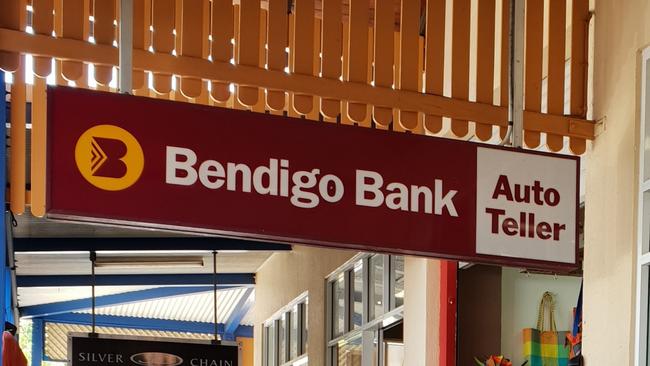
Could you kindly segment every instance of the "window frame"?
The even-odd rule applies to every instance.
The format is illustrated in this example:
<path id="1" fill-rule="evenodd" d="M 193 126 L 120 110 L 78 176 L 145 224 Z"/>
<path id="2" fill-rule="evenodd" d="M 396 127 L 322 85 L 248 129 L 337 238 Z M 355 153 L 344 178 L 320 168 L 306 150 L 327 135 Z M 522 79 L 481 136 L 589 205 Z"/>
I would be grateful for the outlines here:
<path id="1" fill-rule="evenodd" d="M 303 341 L 308 333 L 308 325 L 307 318 L 309 295 L 305 292 L 279 310 L 263 323 L 262 341 L 263 347 L 262 366 L 280 366 L 303 365 L 307 364 L 307 346 Z M 296 347 L 297 353 L 296 357 L 291 358 L 291 326 L 292 318 L 291 314 L 295 307 L 297 307 L 297 317 L 298 326 L 296 334 Z M 285 346 L 284 355 L 285 362 L 280 363 L 280 344 L 279 340 L 280 332 L 280 323 L 283 317 L 285 322 L 284 342 Z M 274 363 L 269 363 L 268 355 L 269 353 L 269 338 L 268 334 L 272 328 L 275 332 L 274 353 Z"/>
<path id="2" fill-rule="evenodd" d="M 646 138 L 650 138 L 650 91 L 650 69 L 650 46 L 643 50 L 641 60 L 641 79 L 640 120 L 638 158 L 638 177 L 637 218 L 636 222 L 637 230 L 636 295 L 636 317 L 635 336 L 636 342 L 635 365 L 639 366 L 648 365 L 648 330 L 649 310 L 648 305 L 649 301 L 650 251 L 645 252 L 647 240 L 650 236 L 650 225 L 646 222 L 650 216 L 650 206 L 645 204 L 645 194 L 650 194 L 650 178 L 646 180 L 645 176 L 650 173 L 645 170 Z"/>
<path id="3" fill-rule="evenodd" d="M 395 277 L 394 273 L 395 263 L 393 255 L 368 253 L 359 253 L 329 275 L 325 280 L 326 296 L 326 365 L 330 366 L 335 364 L 335 354 L 341 344 L 361 336 L 362 340 L 362 365 L 370 365 L 363 359 L 369 359 L 372 350 L 367 349 L 367 345 L 372 345 L 375 336 L 381 338 L 381 329 L 403 320 L 403 305 L 396 307 L 394 296 L 395 292 Z M 370 271 L 371 257 L 381 256 L 383 266 L 382 279 L 383 283 L 382 294 L 383 313 L 374 319 L 369 319 L 371 303 L 370 294 Z M 343 273 L 345 286 L 344 290 L 345 298 L 345 327 L 342 334 L 334 336 L 335 319 L 333 318 L 334 296 L 334 284 L 340 277 Z M 354 288 L 353 284 L 354 272 L 360 261 L 362 264 L 363 288 L 362 299 L 362 324 L 356 330 L 352 321 Z M 383 351 L 379 348 L 378 361 L 380 361 Z"/>

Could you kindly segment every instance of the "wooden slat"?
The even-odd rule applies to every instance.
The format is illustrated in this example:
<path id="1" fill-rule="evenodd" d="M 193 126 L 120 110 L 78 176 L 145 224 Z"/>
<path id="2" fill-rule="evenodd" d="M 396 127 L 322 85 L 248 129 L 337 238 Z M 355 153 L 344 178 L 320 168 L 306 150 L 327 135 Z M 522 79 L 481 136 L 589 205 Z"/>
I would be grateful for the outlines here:
<path id="1" fill-rule="evenodd" d="M 147 50 L 151 42 L 150 38 L 151 12 L 151 0 L 134 1 L 133 18 L 133 49 Z M 145 76 L 144 70 L 140 70 L 132 69 L 132 86 L 135 91 L 146 87 Z"/>
<path id="2" fill-rule="evenodd" d="M 452 97 L 460 99 L 467 100 L 469 93 L 469 58 L 470 54 L 469 50 L 470 38 L 470 16 L 471 0 L 455 0 L 453 4 L 452 60 Z M 462 137 L 468 134 L 468 121 L 459 119 L 452 119 L 451 126 L 452 131 L 456 136 Z"/>
<path id="3" fill-rule="evenodd" d="M 11 128 L 10 132 L 11 136 L 11 148 L 9 172 L 10 189 L 10 201 L 11 211 L 16 214 L 23 214 L 25 210 L 26 170 L 26 158 L 27 154 L 26 147 L 26 88 L 24 80 L 24 69 L 19 59 L 19 66 L 16 70 L 11 88 Z"/>
<path id="4" fill-rule="evenodd" d="M 236 61 L 239 65 L 258 66 L 259 62 L 259 28 L 260 6 L 260 0 L 241 1 L 239 12 L 240 17 L 238 34 L 238 56 Z M 256 104 L 258 99 L 258 88 L 254 86 L 243 85 L 239 85 L 237 92 L 238 100 L 243 104 L 247 106 L 252 106 Z"/>
<path id="5" fill-rule="evenodd" d="M 565 69 L 565 40 L 566 18 L 566 0 L 554 0 L 549 2 L 549 19 L 548 58 L 547 105 L 549 114 L 564 115 L 564 91 Z M 562 149 L 564 144 L 562 135 L 547 134 L 547 144 L 551 151 L 558 151 Z"/>
<path id="6" fill-rule="evenodd" d="M 321 59 L 320 55 L 321 45 L 321 29 L 322 23 L 321 19 L 315 18 L 314 21 L 313 39 L 312 70 L 312 75 L 319 75 L 321 71 Z M 312 108 L 311 112 L 304 116 L 308 119 L 316 121 L 320 121 L 321 117 L 320 108 Z"/>
<path id="7" fill-rule="evenodd" d="M 89 4 L 88 0 L 63 0 L 62 23 L 62 37 L 67 38 L 86 41 L 87 39 L 89 24 L 88 25 Z M 79 81 L 83 75 L 83 67 L 82 62 L 65 60 L 62 63 L 62 74 L 65 79 L 71 81 Z"/>
<path id="8" fill-rule="evenodd" d="M 379 0 L 375 0 L 374 39 L 374 83 L 375 87 L 391 88 L 393 84 L 394 34 L 394 30 L 395 14 L 393 1 Z M 373 119 L 376 124 L 385 127 L 391 124 L 393 113 L 392 108 L 388 108 L 380 106 L 373 106 Z"/>
<path id="9" fill-rule="evenodd" d="M 400 56 L 401 58 L 401 32 L 397 30 L 394 34 L 394 41 L 393 43 L 395 48 L 393 58 L 394 69 L 393 80 L 394 80 L 393 89 L 399 84 L 399 82 L 401 71 Z M 391 124 L 390 129 L 403 132 L 404 130 L 399 122 L 400 109 L 396 107 L 393 111 L 393 121 Z"/>
<path id="10" fill-rule="evenodd" d="M 572 9 L 571 71 L 571 86 L 570 109 L 571 115 L 583 118 L 586 116 L 586 82 L 587 56 L 588 36 L 589 0 L 573 0 Z M 573 152 L 577 154 L 583 153 L 586 148 L 586 143 L 584 139 L 570 138 L 570 147 Z"/>
<path id="11" fill-rule="evenodd" d="M 418 73 L 417 69 L 418 61 L 418 46 L 419 30 L 420 8 L 420 0 L 402 0 L 400 27 L 401 31 L 400 44 L 400 75 L 397 87 L 402 90 L 417 91 L 418 83 Z M 418 116 L 416 111 L 399 110 L 399 122 L 403 128 L 408 130 L 416 128 L 418 121 Z"/>
<path id="12" fill-rule="evenodd" d="M 62 33 L 63 23 L 63 15 L 62 17 L 63 9 L 63 0 L 54 0 L 54 32 L 57 37 L 61 37 Z M 55 60 L 55 77 L 56 85 L 64 85 L 68 83 L 65 80 L 62 75 L 62 63 L 61 59 L 54 58 Z"/>
<path id="13" fill-rule="evenodd" d="M 294 23 L 293 42 L 293 47 L 291 54 L 293 61 L 292 73 L 307 75 L 312 75 L 313 69 L 313 47 L 314 11 L 314 0 L 301 0 L 294 3 L 295 9 L 293 19 Z M 293 107 L 297 113 L 305 115 L 311 112 L 313 108 L 313 96 L 303 94 L 293 93 Z"/>
<path id="14" fill-rule="evenodd" d="M 203 32 L 203 12 L 205 9 L 205 3 L 209 0 L 183 0 L 182 5 L 182 31 L 181 36 L 182 40 L 180 54 L 185 56 L 202 58 L 203 54 L 203 45 L 204 37 L 208 37 Z M 197 98 L 201 93 L 201 79 L 184 76 L 180 78 L 180 90 L 183 95 L 188 98 Z"/>
<path id="15" fill-rule="evenodd" d="M 341 63 L 342 45 L 342 31 L 341 0 L 323 0 L 322 5 L 322 59 L 322 77 L 338 80 L 341 75 L 342 69 Z M 331 118 L 337 118 L 341 110 L 341 100 L 335 99 L 321 98 L 321 111 L 324 116 Z"/>
<path id="16" fill-rule="evenodd" d="M 31 173 L 30 177 L 31 189 L 31 211 L 34 216 L 41 217 L 45 216 L 46 200 L 46 149 L 47 143 L 46 138 L 47 134 L 46 127 L 47 112 L 46 91 L 46 82 L 45 78 L 35 77 L 32 94 L 32 110 L 31 121 L 32 125 L 31 136 Z"/>
<path id="17" fill-rule="evenodd" d="M 259 17 L 258 54 L 258 66 L 263 69 L 266 63 L 266 53 L 267 25 L 268 11 L 262 8 L 260 11 Z M 258 95 L 257 102 L 252 107 L 252 111 L 260 113 L 266 112 L 265 92 L 264 88 L 257 88 Z"/>
<path id="18" fill-rule="evenodd" d="M 509 50 L 510 8 L 510 0 L 502 0 L 502 21 L 501 25 L 502 29 L 501 36 L 501 59 L 500 82 L 500 106 L 508 106 L 509 102 Z M 503 140 L 507 136 L 508 126 L 502 127 L 499 128 L 500 132 L 500 136 Z"/>
<path id="19" fill-rule="evenodd" d="M 346 80 L 348 76 L 349 66 L 348 57 L 349 59 L 349 47 L 347 47 L 349 40 L 349 27 L 347 23 L 348 19 L 346 19 L 342 25 L 342 59 L 342 71 L 341 80 Z M 347 125 L 354 125 L 354 122 L 350 118 L 347 112 L 349 104 L 343 99 L 341 112 L 340 117 L 340 123 Z"/>
<path id="20" fill-rule="evenodd" d="M 287 1 L 283 0 L 269 0 L 268 7 L 267 37 L 268 41 L 268 61 L 267 66 L 269 70 L 283 71 L 287 64 L 288 57 L 286 51 L 288 44 L 288 26 Z M 267 90 L 266 103 L 271 110 L 280 111 L 284 109 L 286 95 L 284 91 L 280 90 Z"/>
<path id="21" fill-rule="evenodd" d="M 494 44 L 495 22 L 495 0 L 481 0 L 478 5 L 477 50 L 477 100 L 484 103 L 493 103 L 494 83 Z M 492 124 L 477 123 L 475 129 L 476 135 L 480 140 L 487 141 L 492 137 Z"/>
<path id="22" fill-rule="evenodd" d="M 445 0 L 427 0 L 426 26 L 425 69 L 425 89 L 426 93 L 437 95 L 443 95 L 444 79 L 444 59 L 445 55 L 444 51 L 445 29 Z M 425 116 L 424 126 L 427 131 L 431 133 L 437 133 L 441 131 L 442 127 L 442 116 L 430 115 Z"/>
<path id="23" fill-rule="evenodd" d="M 154 29 L 152 43 L 154 49 L 156 53 L 170 54 L 174 48 L 174 39 L 173 30 L 175 23 L 175 4 L 174 0 L 153 0 L 152 6 L 153 10 L 153 27 Z M 171 74 L 165 73 L 153 72 L 153 87 L 155 91 L 161 94 L 167 94 L 172 90 L 171 79 Z"/>
<path id="24" fill-rule="evenodd" d="M 115 11 L 116 7 L 115 0 L 98 0 L 94 2 L 94 37 L 97 44 L 108 45 L 112 45 L 114 40 L 115 33 L 114 22 L 116 15 Z M 100 85 L 107 86 L 110 82 L 112 78 L 112 67 L 104 65 L 95 65 L 94 78 Z"/>
<path id="25" fill-rule="evenodd" d="M 368 64 L 367 59 L 369 11 L 368 0 L 350 0 L 349 3 L 350 12 L 348 25 L 349 29 L 348 48 L 348 71 L 346 81 L 361 83 L 367 83 Z M 367 108 L 365 104 L 349 101 L 347 112 L 350 119 L 358 124 L 366 118 L 366 112 Z"/>
<path id="26" fill-rule="evenodd" d="M 134 67 L 187 76 L 203 77 L 212 80 L 231 80 L 235 83 L 254 84 L 264 88 L 283 89 L 288 91 L 325 97 L 361 101 L 368 104 L 384 105 L 406 110 L 418 110 L 425 114 L 443 115 L 459 119 L 496 124 L 500 126 L 507 126 L 507 108 L 499 106 L 420 93 L 372 87 L 368 85 L 348 83 L 312 76 L 296 74 L 290 75 L 282 72 L 244 66 L 234 67 L 228 63 L 214 63 L 202 59 L 186 57 L 177 57 L 165 54 L 153 54 L 140 50 L 134 50 Z M 4 50 L 15 52 L 19 51 L 43 56 L 70 59 L 75 59 L 76 55 L 83 55 L 86 62 L 116 65 L 118 60 L 118 50 L 113 47 L 93 45 L 87 42 L 33 35 L 22 32 L 0 29 L 0 46 Z M 540 120 L 552 120 L 546 130 L 552 133 L 589 139 L 593 139 L 593 122 L 579 118 L 546 115 L 536 112 L 530 112 Z"/>
<path id="27" fill-rule="evenodd" d="M 524 65 L 525 69 L 525 104 L 524 109 L 528 111 L 541 112 L 541 97 L 542 63 L 544 0 L 528 0 L 526 3 L 526 34 L 525 61 Z M 540 145 L 540 134 L 535 131 L 524 131 L 524 141 L 528 147 L 534 148 Z"/>
<path id="28" fill-rule="evenodd" d="M 211 34 L 212 38 L 211 47 L 211 56 L 213 61 L 229 62 L 233 55 L 233 46 L 231 42 L 234 30 L 234 22 L 233 5 L 232 0 L 212 0 L 211 17 Z M 211 84 L 211 96 L 215 101 L 222 102 L 227 102 L 230 96 L 229 83 L 222 81 L 213 81 Z"/>
<path id="29" fill-rule="evenodd" d="M 32 0 L 33 13 L 32 26 L 35 34 L 51 36 L 54 26 L 54 15 L 53 17 L 54 4 L 53 0 Z M 52 58 L 46 57 L 40 57 L 36 56 L 33 60 L 34 63 L 33 70 L 36 75 L 42 77 L 46 77 L 52 72 Z"/>
<path id="30" fill-rule="evenodd" d="M 3 1 L 2 6 L 2 11 L 0 11 L 0 28 L 3 28 L 15 30 L 21 30 L 21 17 L 25 10 L 25 1 L 11 0 L 9 1 Z M 0 51 L 0 69 L 8 72 L 12 72 L 18 69 L 20 62 L 20 58 L 18 53 L 11 53 L 3 51 Z"/>

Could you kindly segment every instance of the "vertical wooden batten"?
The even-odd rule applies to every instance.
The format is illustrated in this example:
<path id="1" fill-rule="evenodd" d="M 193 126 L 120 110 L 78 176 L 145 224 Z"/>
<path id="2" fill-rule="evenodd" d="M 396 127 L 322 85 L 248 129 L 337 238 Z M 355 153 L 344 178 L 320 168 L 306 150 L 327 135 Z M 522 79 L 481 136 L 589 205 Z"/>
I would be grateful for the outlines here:
<path id="1" fill-rule="evenodd" d="M 287 2 L 284 0 L 269 0 L 268 5 L 267 38 L 267 46 L 268 50 L 267 67 L 270 70 L 284 71 L 287 66 L 287 54 L 286 49 L 288 45 L 288 15 Z M 267 90 L 266 95 L 266 105 L 272 110 L 279 111 L 284 110 L 286 94 L 281 90 Z"/>
<path id="2" fill-rule="evenodd" d="M 554 0 L 549 2 L 549 16 L 548 23 L 549 34 L 548 43 L 549 47 L 548 54 L 547 107 L 549 114 L 560 115 L 564 115 L 564 98 L 565 62 L 565 40 L 566 18 L 566 0 Z M 555 151 L 560 151 L 564 144 L 562 135 L 551 134 L 547 134 L 547 144 L 550 150 Z"/>
<path id="3" fill-rule="evenodd" d="M 471 0 L 456 0 L 453 2 L 452 51 L 452 97 L 465 100 L 469 97 L 470 38 L 470 18 Z M 453 134 L 459 137 L 463 137 L 467 135 L 468 131 L 468 121 L 453 118 L 451 127 Z"/>
<path id="4" fill-rule="evenodd" d="M 2 11 L 0 11 L 0 28 L 4 28 L 19 31 L 23 30 L 24 21 L 22 21 L 26 9 L 24 0 L 10 0 L 2 2 Z M 20 64 L 21 59 L 19 54 L 4 51 L 0 51 L 0 69 L 1 69 L 7 72 L 13 72 L 17 70 Z"/>
<path id="5" fill-rule="evenodd" d="M 211 4 L 211 56 L 213 62 L 229 62 L 234 55 L 232 42 L 234 33 L 234 10 L 232 0 L 212 0 Z M 215 101 L 223 103 L 228 102 L 230 95 L 229 82 L 225 81 L 211 81 L 211 96 Z"/>
<path id="6" fill-rule="evenodd" d="M 89 4 L 88 0 L 66 0 L 62 2 L 62 37 L 72 39 L 83 41 L 87 41 L 88 30 L 89 26 Z M 84 75 L 84 67 L 82 61 L 63 60 L 61 67 L 62 76 L 69 81 L 78 82 Z"/>
<path id="7" fill-rule="evenodd" d="M 493 104 L 494 82 L 494 61 L 495 5 L 495 0 L 482 0 L 478 2 L 477 53 L 477 102 Z M 485 141 L 489 140 L 492 136 L 493 124 L 476 123 L 476 135 L 480 140 Z"/>
<path id="8" fill-rule="evenodd" d="M 425 92 L 429 94 L 439 95 L 443 95 L 444 81 L 444 62 L 445 54 L 444 50 L 445 34 L 445 0 L 427 0 L 426 16 L 425 61 Z M 437 133 L 441 131 L 442 127 L 442 116 L 430 115 L 425 115 L 424 128 L 430 133 Z"/>
<path id="9" fill-rule="evenodd" d="M 152 45 L 156 53 L 164 53 L 171 54 L 174 49 L 174 39 L 173 30 L 175 23 L 175 4 L 173 0 L 153 0 L 152 6 L 153 18 L 153 32 Z M 153 89 L 160 94 L 168 94 L 172 89 L 171 74 L 157 72 L 153 71 Z"/>
<path id="10" fill-rule="evenodd" d="M 322 77 L 332 79 L 338 80 L 342 73 L 342 64 L 341 62 L 343 38 L 342 29 L 341 0 L 322 0 L 322 31 L 321 50 L 322 54 L 321 67 Z M 337 118 L 341 110 L 341 101 L 336 99 L 326 98 L 321 98 L 321 104 L 320 108 L 321 112 L 325 117 L 332 118 Z"/>
<path id="11" fill-rule="evenodd" d="M 401 5 L 399 62 L 400 64 L 400 70 L 397 88 L 402 90 L 417 91 L 419 82 L 418 81 L 418 44 L 419 32 L 420 4 L 420 0 L 402 0 Z M 414 111 L 398 110 L 399 117 L 398 121 L 402 128 L 409 130 L 416 129 L 418 122 L 418 112 Z"/>
<path id="12" fill-rule="evenodd" d="M 32 126 L 31 135 L 31 151 L 30 162 L 31 172 L 30 176 L 31 190 L 31 213 L 37 217 L 42 217 L 45 215 L 46 203 L 46 174 L 47 116 L 46 79 L 39 77 L 35 77 L 32 92 L 32 109 L 31 122 Z"/>
<path id="13" fill-rule="evenodd" d="M 501 48 L 500 52 L 501 56 L 500 81 L 500 105 L 508 107 L 509 105 L 509 73 L 510 69 L 509 64 L 509 42 L 510 20 L 510 0 L 502 0 L 502 7 L 501 38 Z M 500 136 L 502 140 L 507 136 L 507 132 L 509 127 L 505 126 L 500 128 Z"/>
<path id="14" fill-rule="evenodd" d="M 54 17 L 53 13 L 54 9 L 54 0 L 33 0 L 32 5 L 33 11 L 32 26 L 35 34 L 51 36 L 54 28 Z M 34 65 L 33 69 L 35 74 L 40 77 L 47 77 L 52 71 L 52 58 L 48 57 L 34 56 L 33 60 Z"/>
<path id="15" fill-rule="evenodd" d="M 291 52 L 291 56 L 293 59 L 292 72 L 305 75 L 313 75 L 313 42 L 314 20 L 314 0 L 301 0 L 294 2 L 294 14 L 293 19 L 294 23 L 293 42 Z M 304 115 L 309 114 L 313 108 L 313 96 L 299 93 L 293 93 L 293 107 L 297 113 Z"/>
<path id="16" fill-rule="evenodd" d="M 348 49 L 348 72 L 345 80 L 349 82 L 360 83 L 367 83 L 368 63 L 367 55 L 368 43 L 368 27 L 369 13 L 368 0 L 349 0 L 349 23 L 348 21 L 349 32 L 348 42 L 346 46 Z M 353 101 L 348 101 L 347 113 L 349 118 L 356 123 L 360 123 L 366 118 L 367 108 L 366 104 L 357 103 Z"/>
<path id="17" fill-rule="evenodd" d="M 375 0 L 374 39 L 374 80 L 374 87 L 391 88 L 394 82 L 393 75 L 395 16 L 394 5 L 392 1 L 379 0 Z M 373 106 L 373 120 L 378 126 L 388 127 L 392 121 L 393 113 L 392 108 L 384 106 Z"/>
<path id="18" fill-rule="evenodd" d="M 238 49 L 236 63 L 238 64 L 257 67 L 259 64 L 259 34 L 260 0 L 248 0 L 246 1 L 241 1 L 239 8 L 239 25 L 237 33 L 237 45 Z M 259 96 L 257 86 L 239 85 L 237 89 L 237 95 L 239 102 L 249 107 L 251 107 L 256 104 Z"/>
<path id="19" fill-rule="evenodd" d="M 587 62 L 589 17 L 589 0 L 572 0 L 572 29 L 571 52 L 571 85 L 570 108 L 570 115 L 582 118 L 586 117 Z M 586 149 L 586 141 L 580 138 L 570 137 L 570 147 L 572 152 L 576 154 L 582 154 Z M 570 124 L 569 129 L 572 129 Z"/>
<path id="20" fill-rule="evenodd" d="M 24 77 L 25 73 L 24 67 L 20 64 L 22 60 L 19 60 L 18 67 L 15 71 L 13 82 L 11 86 L 11 112 L 10 119 L 11 123 L 10 134 L 10 154 L 9 171 L 10 177 L 9 181 L 10 185 L 10 207 L 12 212 L 19 215 L 25 213 L 26 191 L 26 158 L 27 154 L 26 147 L 26 87 Z"/>
<path id="21" fill-rule="evenodd" d="M 113 44 L 115 33 L 114 21 L 116 18 L 116 5 L 115 0 L 96 0 L 93 7 L 94 13 L 94 36 L 96 44 L 112 46 Z M 104 86 L 108 86 L 112 78 L 112 66 L 95 64 L 94 67 L 94 77 L 98 84 Z"/>
<path id="22" fill-rule="evenodd" d="M 182 0 L 181 31 L 181 36 L 182 40 L 179 55 L 199 58 L 203 58 L 203 40 L 208 35 L 203 33 L 203 13 L 205 10 L 205 3 L 209 0 Z M 201 79 L 197 78 L 181 76 L 180 83 L 180 91 L 186 98 L 196 98 L 201 95 L 202 83 Z"/>
<path id="23" fill-rule="evenodd" d="M 544 0 L 528 0 L 526 3 L 526 27 L 525 40 L 526 44 L 525 51 L 525 73 L 524 78 L 525 90 L 524 111 L 541 112 L 541 92 L 542 70 L 543 26 L 544 4 Z M 540 143 L 540 133 L 536 131 L 524 130 L 524 140 L 527 146 L 531 148 L 536 148 Z"/>
<path id="24" fill-rule="evenodd" d="M 147 50 L 149 45 L 151 44 L 150 38 L 151 14 L 151 0 L 133 1 L 134 8 L 133 11 L 133 48 L 137 50 Z M 133 89 L 143 94 L 145 93 L 140 89 L 147 88 L 145 71 L 133 69 L 132 72 L 132 85 Z"/>

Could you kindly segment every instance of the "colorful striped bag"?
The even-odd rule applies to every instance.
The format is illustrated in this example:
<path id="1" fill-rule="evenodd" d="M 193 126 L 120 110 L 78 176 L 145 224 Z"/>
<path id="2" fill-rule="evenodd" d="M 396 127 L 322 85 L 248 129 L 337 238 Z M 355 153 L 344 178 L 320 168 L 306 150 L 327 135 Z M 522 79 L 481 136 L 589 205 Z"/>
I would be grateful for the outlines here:
<path id="1" fill-rule="evenodd" d="M 523 337 L 524 345 L 523 349 L 524 357 L 528 362 L 527 366 L 567 366 L 569 358 L 570 349 L 565 342 L 568 331 L 557 331 L 554 316 L 554 308 L 555 304 L 553 296 L 551 292 L 545 292 L 540 303 L 538 317 L 537 328 L 528 328 L 523 330 Z M 548 309 L 549 316 L 550 330 L 545 330 L 545 313 Z"/>

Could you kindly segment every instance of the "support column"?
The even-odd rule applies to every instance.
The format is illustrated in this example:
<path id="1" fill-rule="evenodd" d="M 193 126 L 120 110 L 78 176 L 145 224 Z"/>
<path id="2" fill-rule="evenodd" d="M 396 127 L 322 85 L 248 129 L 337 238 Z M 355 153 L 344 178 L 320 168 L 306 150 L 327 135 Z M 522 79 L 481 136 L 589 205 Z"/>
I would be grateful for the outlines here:
<path id="1" fill-rule="evenodd" d="M 39 318 L 33 318 L 32 323 L 32 350 L 31 354 L 32 358 L 31 362 L 31 366 L 41 366 L 43 361 L 44 341 L 44 336 L 45 332 L 44 325 L 44 321 Z"/>
<path id="2" fill-rule="evenodd" d="M 3 138 L 3 141 L 0 145 L 0 187 L 6 187 L 6 140 L 6 118 L 7 114 L 6 95 L 6 88 L 4 80 L 5 73 L 0 70 L 0 134 Z M 5 211 L 4 206 L 0 212 L 0 216 L 0 248 L 0 280 L 0 284 L 6 287 L 6 273 L 5 269 L 7 258 L 6 236 Z M 0 304 L 2 304 L 2 310 L 0 316 L 0 323 L 4 329 L 5 318 L 5 310 L 7 301 L 5 287 L 0 290 Z M 6 202 L 5 189 L 0 189 L 0 202 Z M 0 342 L 0 355 L 2 354 L 2 342 Z M 0 365 L 2 365 L 2 361 L 0 356 Z"/>
<path id="3" fill-rule="evenodd" d="M 404 319 L 404 365 L 415 366 L 438 366 L 440 353 L 439 334 L 440 321 L 439 317 L 440 311 L 440 261 L 406 256 L 405 261 L 405 290 Z"/>

